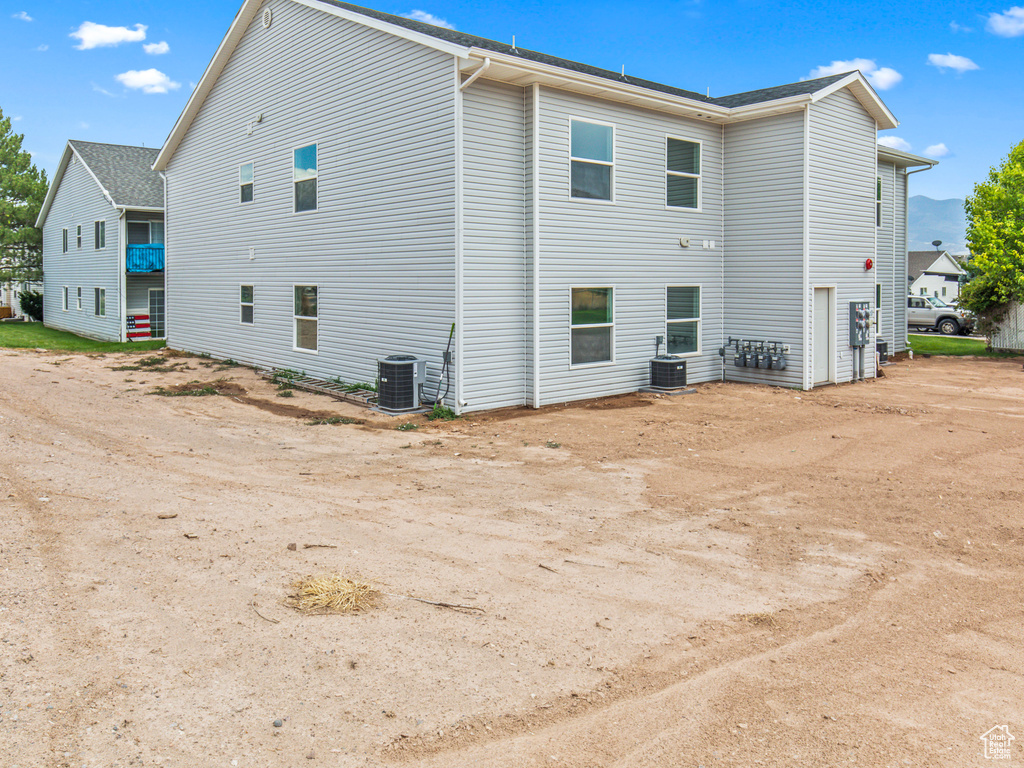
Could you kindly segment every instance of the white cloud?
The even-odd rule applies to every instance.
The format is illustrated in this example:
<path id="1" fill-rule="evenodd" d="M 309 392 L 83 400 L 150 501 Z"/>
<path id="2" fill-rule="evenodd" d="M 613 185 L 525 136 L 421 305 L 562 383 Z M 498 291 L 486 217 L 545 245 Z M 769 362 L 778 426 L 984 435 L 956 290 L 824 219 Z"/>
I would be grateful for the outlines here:
<path id="1" fill-rule="evenodd" d="M 35 48 L 37 49 L 34 50 L 41 52 L 45 52 L 49 50 L 49 45 L 45 44 L 42 44 Z"/>
<path id="2" fill-rule="evenodd" d="M 965 33 L 973 33 L 975 29 L 960 24 L 955 21 L 951 21 L 949 25 L 950 30 L 954 33 L 962 32 Z"/>
<path id="3" fill-rule="evenodd" d="M 861 58 L 850 60 L 837 60 L 828 65 L 820 66 L 813 70 L 805 79 L 812 79 L 859 70 L 868 80 L 871 85 L 878 90 L 887 90 L 898 84 L 903 78 L 901 74 L 895 70 L 887 67 L 879 67 L 875 61 Z"/>
<path id="4" fill-rule="evenodd" d="M 144 52 L 151 55 L 161 55 L 169 52 L 169 45 L 165 40 L 158 43 L 148 43 L 143 45 Z"/>
<path id="5" fill-rule="evenodd" d="M 11 15 L 11 19 L 12 18 L 28 22 L 32 22 L 34 19 L 30 16 L 25 11 L 21 11 Z"/>
<path id="6" fill-rule="evenodd" d="M 1015 6 L 1002 13 L 990 13 L 985 29 L 994 34 L 1003 37 L 1016 37 L 1024 35 L 1024 7 Z"/>
<path id="7" fill-rule="evenodd" d="M 23 120 L 23 116 L 18 115 L 20 116 L 15 116 L 11 117 L 11 121 L 14 122 L 18 122 L 22 120 Z"/>
<path id="8" fill-rule="evenodd" d="M 422 10 L 413 10 L 405 14 L 400 14 L 405 18 L 411 19 L 447 29 L 454 30 L 454 26 L 446 20 L 442 19 Z"/>
<path id="9" fill-rule="evenodd" d="M 94 83 L 92 83 L 92 89 L 97 92 L 109 97 L 116 98 L 116 95 Z"/>
<path id="10" fill-rule="evenodd" d="M 927 147 L 924 151 L 925 155 L 932 158 L 939 158 L 948 156 L 951 152 L 944 143 L 940 143 Z"/>
<path id="11" fill-rule="evenodd" d="M 80 40 L 80 44 L 75 47 L 79 50 L 85 50 L 100 47 L 110 47 L 119 45 L 126 42 L 139 42 L 146 38 L 146 25 L 136 24 L 134 30 L 124 27 L 111 27 L 86 21 L 76 31 L 72 32 L 69 36 Z"/>
<path id="12" fill-rule="evenodd" d="M 140 89 L 147 94 L 160 94 L 180 88 L 180 84 L 172 80 L 165 74 L 153 68 L 139 71 L 133 70 L 116 75 L 116 79 L 129 89 Z"/>
<path id="13" fill-rule="evenodd" d="M 981 69 L 978 65 L 969 58 L 949 53 L 945 54 L 929 54 L 928 59 L 928 64 L 936 67 L 941 70 L 952 69 L 960 73 L 967 71 Z"/>
<path id="14" fill-rule="evenodd" d="M 911 151 L 911 146 L 909 142 L 897 136 L 885 136 L 879 138 L 877 141 L 878 144 L 889 148 L 907 152 Z"/>

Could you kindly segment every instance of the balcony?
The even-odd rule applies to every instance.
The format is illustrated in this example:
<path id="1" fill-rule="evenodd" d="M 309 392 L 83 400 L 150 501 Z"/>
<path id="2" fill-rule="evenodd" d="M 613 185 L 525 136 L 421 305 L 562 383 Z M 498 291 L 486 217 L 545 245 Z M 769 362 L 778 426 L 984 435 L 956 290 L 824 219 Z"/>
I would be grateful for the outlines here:
<path id="1" fill-rule="evenodd" d="M 142 244 L 140 245 L 128 245 L 126 257 L 126 271 L 130 273 L 144 273 L 164 270 L 164 244 Z"/>

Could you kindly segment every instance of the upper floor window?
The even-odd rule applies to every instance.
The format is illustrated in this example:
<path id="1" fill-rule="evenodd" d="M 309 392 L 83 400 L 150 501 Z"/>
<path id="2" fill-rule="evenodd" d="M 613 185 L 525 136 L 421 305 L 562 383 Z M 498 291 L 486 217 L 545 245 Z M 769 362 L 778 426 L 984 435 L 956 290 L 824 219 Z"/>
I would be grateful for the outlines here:
<path id="1" fill-rule="evenodd" d="M 293 150 L 294 212 L 317 211 L 318 149 L 317 143 Z"/>
<path id="2" fill-rule="evenodd" d="M 245 203 L 253 201 L 254 197 L 254 163 L 250 162 L 240 165 L 239 170 L 240 202 Z"/>
<path id="3" fill-rule="evenodd" d="M 68 250 L 68 229 L 65 227 L 62 231 L 62 252 L 67 254 Z"/>
<path id="4" fill-rule="evenodd" d="M 610 126 L 572 120 L 570 130 L 571 197 L 612 201 L 614 157 L 614 128 Z"/>
<path id="5" fill-rule="evenodd" d="M 62 303 L 62 307 L 63 311 L 67 311 L 69 308 L 69 287 L 64 285 L 63 290 Z"/>
<path id="6" fill-rule="evenodd" d="M 82 225 L 77 225 L 77 233 L 76 237 L 77 243 L 77 248 L 81 250 L 82 244 Z"/>
<path id="7" fill-rule="evenodd" d="M 670 207 L 693 209 L 700 209 L 700 187 L 701 143 L 673 138 L 667 138 L 666 155 L 666 204 Z"/>
<path id="8" fill-rule="evenodd" d="M 78 311 L 82 310 L 83 295 L 81 287 L 77 287 L 76 302 L 76 307 Z"/>
<path id="9" fill-rule="evenodd" d="M 105 248 L 105 221 L 94 221 L 94 245 L 95 249 L 100 249 Z"/>
<path id="10" fill-rule="evenodd" d="M 882 227 L 882 182 L 881 177 L 876 177 L 876 227 Z"/>

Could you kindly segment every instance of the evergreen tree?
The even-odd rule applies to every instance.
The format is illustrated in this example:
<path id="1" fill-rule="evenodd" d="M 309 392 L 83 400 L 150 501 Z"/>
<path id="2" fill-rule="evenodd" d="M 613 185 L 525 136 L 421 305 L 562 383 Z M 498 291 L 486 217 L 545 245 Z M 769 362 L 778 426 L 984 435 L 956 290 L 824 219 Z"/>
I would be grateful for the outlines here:
<path id="1" fill-rule="evenodd" d="M 22 149 L 23 136 L 13 132 L 11 119 L 0 110 L 0 283 L 42 280 L 42 233 L 34 226 L 47 192 L 48 186 L 45 172 L 36 168 L 29 154 Z"/>

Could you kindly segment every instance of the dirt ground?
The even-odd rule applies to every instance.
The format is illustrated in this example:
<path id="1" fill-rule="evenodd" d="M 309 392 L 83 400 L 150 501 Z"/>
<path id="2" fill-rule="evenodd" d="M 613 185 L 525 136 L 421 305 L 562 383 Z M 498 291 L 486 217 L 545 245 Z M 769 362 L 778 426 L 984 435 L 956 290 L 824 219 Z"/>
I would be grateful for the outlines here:
<path id="1" fill-rule="evenodd" d="M 0 761 L 5 768 L 52 766 L 580 766 L 987 766 L 981 735 L 1002 724 L 1018 739 L 1009 765 L 1024 760 L 1024 373 L 1020 360 L 921 358 L 889 366 L 882 380 L 809 392 L 712 383 L 685 397 L 630 396 L 537 411 L 513 410 L 441 423 L 384 417 L 314 394 L 285 397 L 251 371 L 190 357 L 169 357 L 162 370 L 131 370 L 144 355 L 80 356 L 4 351 L 0 356 Z M 358 615 L 307 616 L 284 605 L 293 579 L 334 571 L 373 580 L 387 596 L 381 608 Z M 153 388 L 218 381 L 219 396 L 162 398 Z M 405 596 L 480 607 L 480 612 L 433 607 Z M 311 424 L 334 415 L 356 423 Z"/>

